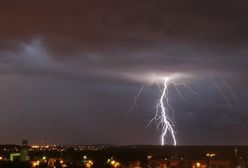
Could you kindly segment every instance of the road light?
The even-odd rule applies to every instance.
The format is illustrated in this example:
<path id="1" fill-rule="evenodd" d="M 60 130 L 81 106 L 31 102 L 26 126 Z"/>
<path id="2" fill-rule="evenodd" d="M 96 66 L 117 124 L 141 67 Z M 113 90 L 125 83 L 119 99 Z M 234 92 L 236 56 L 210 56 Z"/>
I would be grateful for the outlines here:
<path id="1" fill-rule="evenodd" d="M 210 163 L 210 159 L 216 156 L 216 154 L 214 153 L 208 153 L 206 154 L 207 158 L 207 168 L 209 168 Z"/>
<path id="2" fill-rule="evenodd" d="M 112 158 L 110 159 L 108 159 L 107 163 L 111 165 L 111 167 L 116 168 L 120 167 L 121 163 L 120 165 L 120 162 L 117 161 Z"/>
<path id="3" fill-rule="evenodd" d="M 207 153 L 206 156 L 210 158 L 216 156 L 216 154 L 214 153 Z"/>
<path id="4" fill-rule="evenodd" d="M 201 163 L 197 162 L 196 164 L 196 168 L 200 168 L 201 167 Z"/>

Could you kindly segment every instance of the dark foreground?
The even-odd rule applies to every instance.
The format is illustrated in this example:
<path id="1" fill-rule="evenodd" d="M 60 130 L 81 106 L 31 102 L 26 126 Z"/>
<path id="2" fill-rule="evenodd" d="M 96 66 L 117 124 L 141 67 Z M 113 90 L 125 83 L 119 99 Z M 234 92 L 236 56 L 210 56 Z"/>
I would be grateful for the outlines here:
<path id="1" fill-rule="evenodd" d="M 39 146 L 31 147 L 25 146 L 25 147 L 13 145 L 2 145 L 0 148 L 0 168 L 79 168 L 158 168 L 211 168 L 248 168 L 248 146 L 169 146 L 123 146 L 119 147 L 107 146 L 74 146 Z"/>

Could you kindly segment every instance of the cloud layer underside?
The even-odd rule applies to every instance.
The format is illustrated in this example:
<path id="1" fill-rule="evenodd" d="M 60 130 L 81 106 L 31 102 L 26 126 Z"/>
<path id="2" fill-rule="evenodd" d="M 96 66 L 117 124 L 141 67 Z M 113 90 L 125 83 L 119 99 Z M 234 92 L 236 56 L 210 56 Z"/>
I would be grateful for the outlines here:
<path id="1" fill-rule="evenodd" d="M 45 41 L 35 38 L 28 42 L 17 42 L 11 45 L 11 47 L 3 49 L 0 53 L 1 73 L 14 73 L 38 76 L 51 76 L 67 80 L 77 80 L 86 81 L 95 78 L 113 80 L 117 79 L 122 80 L 128 79 L 131 80 L 140 79 L 146 81 L 150 79 L 144 79 L 150 74 L 160 75 L 185 74 L 201 78 L 205 77 L 210 78 L 220 77 L 245 82 L 247 81 L 246 72 L 246 61 L 247 49 L 243 48 L 229 49 L 224 50 L 213 48 L 207 50 L 206 48 L 199 46 L 194 46 L 189 44 L 184 46 L 180 45 L 169 44 L 164 46 L 161 45 L 156 47 L 145 48 L 141 50 L 124 49 L 124 48 L 105 51 L 80 52 L 76 54 L 63 55 L 62 59 L 60 55 L 61 54 L 53 52 L 51 48 L 47 47 Z"/>

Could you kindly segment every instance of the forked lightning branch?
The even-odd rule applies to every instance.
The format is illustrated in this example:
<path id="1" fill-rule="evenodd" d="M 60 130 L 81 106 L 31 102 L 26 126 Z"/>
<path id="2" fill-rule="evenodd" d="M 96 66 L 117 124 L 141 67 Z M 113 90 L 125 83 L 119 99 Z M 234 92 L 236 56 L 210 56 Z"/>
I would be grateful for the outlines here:
<path id="1" fill-rule="evenodd" d="M 134 100 L 134 103 L 131 109 L 133 108 L 137 101 L 137 99 L 141 94 L 143 92 L 144 88 L 148 87 L 154 84 L 156 84 L 161 94 L 159 99 L 156 104 L 156 109 L 154 117 L 149 122 L 148 126 L 153 122 L 157 124 L 157 127 L 161 129 L 161 134 L 160 141 L 161 145 L 164 145 L 168 143 L 167 141 L 169 137 L 173 141 L 173 145 L 177 144 L 175 133 L 175 125 L 170 113 L 174 111 L 170 105 L 169 102 L 168 91 L 169 93 L 169 87 L 168 87 L 170 84 L 176 87 L 175 88 L 181 98 L 184 99 L 183 95 L 177 87 L 178 86 L 182 86 L 186 88 L 193 93 L 197 93 L 195 91 L 191 89 L 191 87 L 184 83 L 178 83 L 172 82 L 169 77 L 161 77 L 163 78 L 158 78 L 154 80 L 154 79 L 148 83 L 143 85 L 140 89 Z"/>

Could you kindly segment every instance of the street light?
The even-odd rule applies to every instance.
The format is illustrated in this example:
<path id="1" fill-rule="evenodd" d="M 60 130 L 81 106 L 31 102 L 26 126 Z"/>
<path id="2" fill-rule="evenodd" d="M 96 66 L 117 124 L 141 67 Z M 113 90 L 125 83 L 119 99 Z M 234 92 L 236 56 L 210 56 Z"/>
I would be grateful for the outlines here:
<path id="1" fill-rule="evenodd" d="M 117 161 L 112 158 L 110 159 L 108 159 L 107 163 L 111 165 L 113 168 L 117 168 L 120 167 L 120 162 Z"/>
<path id="2" fill-rule="evenodd" d="M 216 156 L 216 154 L 214 153 L 208 153 L 206 154 L 207 158 L 207 168 L 209 168 L 210 163 L 210 159 Z"/>

